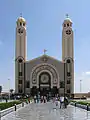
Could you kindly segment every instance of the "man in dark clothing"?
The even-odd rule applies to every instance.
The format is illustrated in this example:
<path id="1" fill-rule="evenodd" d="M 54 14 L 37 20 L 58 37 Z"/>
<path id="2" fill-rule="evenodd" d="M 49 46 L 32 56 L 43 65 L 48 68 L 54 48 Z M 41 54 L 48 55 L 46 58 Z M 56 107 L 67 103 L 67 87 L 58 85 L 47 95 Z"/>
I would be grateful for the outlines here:
<path id="1" fill-rule="evenodd" d="M 68 100 L 65 96 L 64 101 L 65 108 L 67 108 L 68 102 Z"/>

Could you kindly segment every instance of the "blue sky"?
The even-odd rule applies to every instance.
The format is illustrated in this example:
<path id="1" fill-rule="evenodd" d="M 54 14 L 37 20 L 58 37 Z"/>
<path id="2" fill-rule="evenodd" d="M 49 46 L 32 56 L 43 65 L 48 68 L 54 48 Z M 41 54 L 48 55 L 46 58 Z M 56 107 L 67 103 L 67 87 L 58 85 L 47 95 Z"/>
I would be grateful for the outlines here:
<path id="1" fill-rule="evenodd" d="M 43 54 L 43 49 L 48 49 L 47 54 L 61 60 L 62 56 L 62 25 L 63 21 L 65 18 L 66 13 L 68 13 L 73 22 L 74 40 L 74 47 L 75 67 L 75 92 L 80 92 L 80 79 L 82 79 L 82 92 L 86 92 L 90 91 L 90 62 L 89 64 L 90 58 L 90 53 L 89 55 L 90 47 L 90 11 L 90 0 L 84 1 L 86 0 L 34 0 L 1 0 L 0 3 L 0 57 L 0 83 L 3 87 L 3 91 L 7 91 L 9 86 L 8 78 L 9 80 L 10 78 L 10 88 L 14 88 L 14 62 L 15 56 L 14 58 L 15 52 L 15 35 L 16 21 L 20 14 L 21 13 L 26 20 L 27 22 L 27 56 L 28 60 L 39 56 Z"/>

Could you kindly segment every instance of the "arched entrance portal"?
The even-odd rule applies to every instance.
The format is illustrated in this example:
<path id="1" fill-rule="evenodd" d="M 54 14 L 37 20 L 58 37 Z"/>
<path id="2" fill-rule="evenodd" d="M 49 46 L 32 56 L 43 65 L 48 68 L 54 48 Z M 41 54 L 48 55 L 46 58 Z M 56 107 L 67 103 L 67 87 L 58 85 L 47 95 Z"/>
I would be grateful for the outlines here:
<path id="1" fill-rule="evenodd" d="M 47 72 L 42 72 L 39 76 L 39 89 L 40 95 L 46 95 L 50 93 L 51 91 L 51 77 L 49 73 Z"/>
<path id="2" fill-rule="evenodd" d="M 39 94 L 44 95 L 48 94 L 52 96 L 56 96 L 54 95 L 58 93 L 59 86 L 60 88 L 59 83 L 59 74 L 55 67 L 53 65 L 46 63 L 42 63 L 44 64 L 40 64 L 34 67 L 32 70 L 30 77 L 30 89 L 31 87 L 30 91 L 31 95 L 35 95 L 41 93 Z"/>

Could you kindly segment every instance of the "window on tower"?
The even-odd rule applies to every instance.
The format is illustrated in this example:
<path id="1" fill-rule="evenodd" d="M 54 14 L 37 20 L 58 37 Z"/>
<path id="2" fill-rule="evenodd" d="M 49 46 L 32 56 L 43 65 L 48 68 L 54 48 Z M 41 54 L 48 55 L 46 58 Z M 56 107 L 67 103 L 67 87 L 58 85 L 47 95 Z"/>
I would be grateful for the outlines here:
<path id="1" fill-rule="evenodd" d="M 71 33 L 71 30 L 67 30 L 66 33 L 68 35 L 72 34 Z"/>
<path id="2" fill-rule="evenodd" d="M 22 80 L 19 80 L 19 84 L 22 84 Z"/>
<path id="3" fill-rule="evenodd" d="M 70 80 L 67 80 L 67 84 L 70 84 Z"/>
<path id="4" fill-rule="evenodd" d="M 20 21 L 20 26 L 22 26 L 22 23 Z"/>
<path id="5" fill-rule="evenodd" d="M 67 27 L 69 27 L 69 23 L 67 23 Z"/>
<path id="6" fill-rule="evenodd" d="M 23 30 L 21 30 L 21 33 L 23 33 Z"/>
<path id="7" fill-rule="evenodd" d="M 18 29 L 18 33 L 20 33 L 21 29 Z"/>
<path id="8" fill-rule="evenodd" d="M 70 59 L 69 60 L 68 58 L 67 63 L 70 63 Z"/>
<path id="9" fill-rule="evenodd" d="M 23 23 L 23 26 L 25 26 L 25 23 Z"/>
<path id="10" fill-rule="evenodd" d="M 70 77 L 71 75 L 71 73 L 69 72 L 67 72 L 67 76 Z"/>
<path id="11" fill-rule="evenodd" d="M 23 29 L 19 28 L 18 31 L 19 34 L 23 33 Z"/>
<path id="12" fill-rule="evenodd" d="M 22 76 L 22 72 L 19 72 L 19 76 Z"/>
<path id="13" fill-rule="evenodd" d="M 22 63 L 22 59 L 17 60 L 20 62 L 18 63 Z"/>

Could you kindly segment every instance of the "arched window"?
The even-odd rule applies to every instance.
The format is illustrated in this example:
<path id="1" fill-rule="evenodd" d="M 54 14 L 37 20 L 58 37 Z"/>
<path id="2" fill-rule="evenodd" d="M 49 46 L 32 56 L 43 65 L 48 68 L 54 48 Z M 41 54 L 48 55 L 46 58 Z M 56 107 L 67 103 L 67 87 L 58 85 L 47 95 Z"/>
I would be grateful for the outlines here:
<path id="1" fill-rule="evenodd" d="M 71 75 L 71 61 L 72 60 L 68 59 L 66 61 L 67 65 L 66 63 L 67 75 L 69 78 Z"/>
<path id="2" fill-rule="evenodd" d="M 70 59 L 69 60 L 68 58 L 67 63 L 70 63 Z"/>
<path id="3" fill-rule="evenodd" d="M 20 22 L 20 26 L 22 26 L 22 22 Z"/>
<path id="4" fill-rule="evenodd" d="M 23 23 L 23 26 L 25 26 L 25 23 Z"/>
<path id="5" fill-rule="evenodd" d="M 67 84 L 70 84 L 70 79 L 68 79 L 67 82 Z"/>
<path id="6" fill-rule="evenodd" d="M 18 60 L 20 64 L 21 62 L 22 64 L 23 60 L 21 58 Z"/>
<path id="7" fill-rule="evenodd" d="M 67 23 L 67 27 L 69 27 L 69 23 Z"/>

